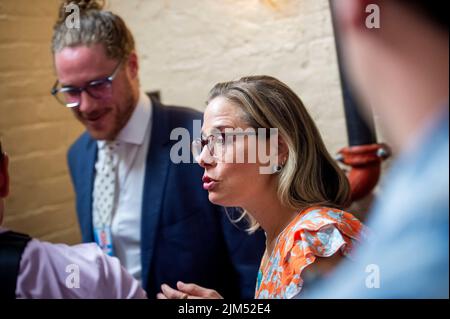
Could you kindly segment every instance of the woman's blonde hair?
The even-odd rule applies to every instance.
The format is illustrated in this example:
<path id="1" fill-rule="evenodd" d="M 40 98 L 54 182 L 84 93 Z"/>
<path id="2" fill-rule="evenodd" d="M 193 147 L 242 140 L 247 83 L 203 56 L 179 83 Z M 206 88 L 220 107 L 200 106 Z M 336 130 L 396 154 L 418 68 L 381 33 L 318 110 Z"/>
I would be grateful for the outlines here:
<path id="1" fill-rule="evenodd" d="M 241 108 L 245 115 L 243 119 L 247 124 L 254 128 L 277 128 L 279 135 L 286 144 L 288 151 L 287 161 L 279 174 L 277 193 L 282 204 L 299 211 L 312 206 L 325 206 L 337 208 L 343 208 L 349 204 L 350 194 L 349 183 L 345 175 L 329 154 L 318 130 L 299 97 L 286 85 L 275 78 L 268 76 L 248 76 L 235 81 L 216 84 L 209 93 L 207 103 L 217 97 L 222 97 Z M 247 216 L 250 226 L 248 231 L 252 232 L 259 228 L 258 224 L 245 212 L 235 222 Z"/>

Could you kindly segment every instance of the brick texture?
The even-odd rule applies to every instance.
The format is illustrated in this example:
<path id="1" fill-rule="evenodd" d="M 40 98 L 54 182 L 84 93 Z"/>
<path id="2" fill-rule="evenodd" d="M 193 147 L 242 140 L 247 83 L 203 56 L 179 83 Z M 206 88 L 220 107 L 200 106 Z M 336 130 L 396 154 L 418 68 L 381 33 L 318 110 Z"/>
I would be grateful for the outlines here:
<path id="1" fill-rule="evenodd" d="M 73 140 L 81 133 L 82 129 L 69 110 L 58 104 L 49 93 L 55 79 L 50 48 L 53 24 L 55 20 L 59 1 L 55 0 L 32 1 L 28 0 L 0 0 L 0 101 L 0 136 L 4 147 L 10 158 L 11 193 L 6 202 L 6 213 L 4 226 L 18 231 L 25 232 L 40 239 L 73 244 L 81 241 L 74 206 L 74 196 L 66 164 L 66 151 Z"/>

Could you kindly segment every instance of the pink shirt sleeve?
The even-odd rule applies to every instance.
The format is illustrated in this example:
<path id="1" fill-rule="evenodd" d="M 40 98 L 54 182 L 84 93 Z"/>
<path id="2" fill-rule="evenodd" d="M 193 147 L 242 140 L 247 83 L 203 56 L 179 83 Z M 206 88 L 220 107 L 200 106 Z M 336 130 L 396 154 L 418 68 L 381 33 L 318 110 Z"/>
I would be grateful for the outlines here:
<path id="1" fill-rule="evenodd" d="M 126 272 L 117 258 L 105 255 L 95 243 L 83 244 L 72 246 L 43 242 L 33 239 L 27 245 L 22 256 L 19 275 L 17 281 L 16 298 L 105 298 L 109 299 L 116 298 L 146 298 L 146 293 L 140 286 L 139 282 Z"/>

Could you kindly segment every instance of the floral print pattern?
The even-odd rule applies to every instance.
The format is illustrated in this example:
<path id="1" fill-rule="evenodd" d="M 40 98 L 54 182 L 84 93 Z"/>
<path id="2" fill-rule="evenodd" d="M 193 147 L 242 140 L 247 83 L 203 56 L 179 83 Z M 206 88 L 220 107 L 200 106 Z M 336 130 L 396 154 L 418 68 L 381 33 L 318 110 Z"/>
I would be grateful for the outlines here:
<path id="1" fill-rule="evenodd" d="M 367 230 L 363 224 L 351 214 L 342 210 L 325 207 L 313 207 L 300 212 L 280 234 L 270 257 L 263 256 L 258 274 L 255 298 L 260 299 L 288 299 L 297 295 L 301 290 L 303 285 L 302 272 L 307 266 L 315 262 L 316 257 L 330 257 L 339 251 L 345 256 L 349 256 L 356 242 L 367 239 Z"/>

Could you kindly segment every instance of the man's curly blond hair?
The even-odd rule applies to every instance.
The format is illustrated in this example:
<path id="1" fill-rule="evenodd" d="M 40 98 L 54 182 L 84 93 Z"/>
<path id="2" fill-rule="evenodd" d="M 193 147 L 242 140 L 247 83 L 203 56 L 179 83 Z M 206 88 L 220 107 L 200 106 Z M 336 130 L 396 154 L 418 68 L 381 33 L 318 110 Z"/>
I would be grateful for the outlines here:
<path id="1" fill-rule="evenodd" d="M 105 1 L 93 0 L 63 0 L 60 6 L 58 19 L 54 26 L 54 31 L 52 41 L 52 50 L 53 54 L 58 52 L 67 47 L 73 47 L 81 45 L 89 46 L 97 44 L 102 44 L 108 57 L 114 59 L 126 59 L 135 49 L 135 44 L 134 39 L 130 31 L 121 17 L 109 11 L 103 10 L 105 6 Z M 66 8 L 70 5 L 74 5 L 78 6 L 80 14 L 80 28 L 72 28 L 67 26 L 66 20 L 72 12 L 66 12 Z"/>

